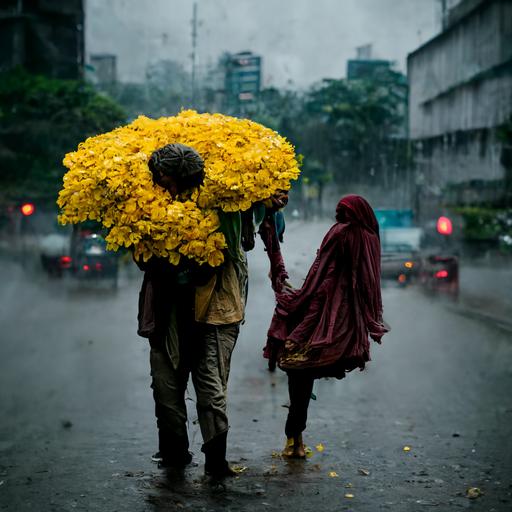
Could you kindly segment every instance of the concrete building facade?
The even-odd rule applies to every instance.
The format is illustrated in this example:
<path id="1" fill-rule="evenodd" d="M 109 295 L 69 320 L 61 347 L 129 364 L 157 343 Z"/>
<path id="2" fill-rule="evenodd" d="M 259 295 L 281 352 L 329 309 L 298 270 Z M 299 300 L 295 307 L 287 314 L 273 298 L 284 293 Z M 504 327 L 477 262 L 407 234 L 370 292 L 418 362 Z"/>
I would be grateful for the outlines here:
<path id="1" fill-rule="evenodd" d="M 502 203 L 509 200 L 507 189 L 511 177 L 507 154 L 510 149 L 499 134 L 512 118 L 512 2 L 508 0 L 465 0 L 458 3 L 448 12 L 445 30 L 408 56 L 409 96 L 409 133 L 415 149 L 417 193 L 417 205 L 420 216 L 424 218 L 445 206 L 481 203 Z"/>
<path id="2" fill-rule="evenodd" d="M 82 77 L 84 58 L 84 17 L 83 0 L 68 0 L 64 2 L 57 0 L 3 0 L 0 4 L 0 72 L 19 66 L 23 67 L 32 72 L 56 78 L 74 79 Z"/>

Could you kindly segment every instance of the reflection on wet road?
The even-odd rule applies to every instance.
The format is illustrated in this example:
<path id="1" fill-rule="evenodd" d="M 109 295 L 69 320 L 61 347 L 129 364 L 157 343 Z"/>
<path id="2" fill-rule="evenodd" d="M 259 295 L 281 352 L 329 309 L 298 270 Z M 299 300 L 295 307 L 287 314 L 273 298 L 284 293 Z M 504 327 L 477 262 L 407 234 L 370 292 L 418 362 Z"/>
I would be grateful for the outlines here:
<path id="1" fill-rule="evenodd" d="M 469 487 L 480 487 L 485 493 L 474 506 L 475 510 L 509 510 L 511 466 L 510 442 L 511 424 L 512 345 L 510 335 L 482 322 L 456 315 L 451 307 L 423 296 L 417 289 L 384 289 L 385 318 L 393 329 L 381 346 L 373 345 L 372 361 L 366 371 L 351 373 L 345 381 L 323 380 L 316 383 L 305 440 L 313 452 L 305 463 L 287 463 L 277 456 L 284 442 L 283 428 L 287 410 L 286 377 L 281 371 L 269 375 L 261 353 L 274 301 L 268 282 L 268 264 L 260 244 L 250 256 L 251 279 L 247 318 L 234 354 L 230 379 L 230 412 L 229 459 L 245 470 L 224 488 L 210 485 L 202 476 L 203 464 L 192 389 L 189 396 L 189 427 L 195 456 L 193 465 L 181 476 L 159 471 L 149 458 L 157 446 L 150 388 L 147 342 L 136 336 L 136 307 L 141 276 L 133 269 L 124 270 L 117 293 L 98 287 L 83 289 L 27 272 L 14 262 L 3 262 L 0 319 L 2 338 L 0 349 L 0 510 L 198 510 L 349 510 L 370 511 L 382 509 L 412 511 L 431 505 L 442 511 L 469 505 L 465 493 Z M 284 252 L 293 282 L 299 284 L 313 258 L 326 225 L 290 225 Z"/>

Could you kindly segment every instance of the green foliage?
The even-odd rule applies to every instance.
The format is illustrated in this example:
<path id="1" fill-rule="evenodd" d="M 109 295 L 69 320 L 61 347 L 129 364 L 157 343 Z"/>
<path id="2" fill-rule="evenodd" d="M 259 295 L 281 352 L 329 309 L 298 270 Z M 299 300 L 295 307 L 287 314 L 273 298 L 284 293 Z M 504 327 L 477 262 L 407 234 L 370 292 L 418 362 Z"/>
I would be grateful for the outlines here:
<path id="1" fill-rule="evenodd" d="M 306 179 L 308 183 L 314 183 L 318 185 L 324 185 L 328 183 L 332 180 L 332 175 L 327 168 L 318 161 L 311 158 L 305 160 L 305 162 L 302 168 L 302 177 Z"/>
<path id="2" fill-rule="evenodd" d="M 264 89 L 260 92 L 257 104 L 255 108 L 255 112 L 251 115 L 251 119 L 277 131 L 282 135 L 294 142 L 296 127 L 295 123 L 300 116 L 303 103 L 301 98 L 296 92 L 285 90 L 279 90 L 273 87 Z"/>
<path id="3" fill-rule="evenodd" d="M 4 196 L 16 197 L 23 194 L 34 198 L 54 196 L 60 187 L 64 169 L 61 163 L 65 153 L 76 148 L 79 142 L 90 136 L 109 130 L 124 122 L 126 118 L 124 111 L 112 100 L 99 94 L 89 85 L 81 81 L 52 79 L 28 73 L 21 68 L 0 75 L 0 183 Z"/>
<path id="4" fill-rule="evenodd" d="M 406 140 L 407 84 L 404 76 L 389 69 L 375 78 L 363 80 L 325 80 L 310 89 L 304 94 L 270 88 L 261 91 L 256 109 L 251 118 L 278 131 L 294 144 L 298 152 L 305 155 L 302 177 L 320 186 L 334 180 L 340 183 L 355 183 L 389 185 L 392 173 L 401 173 L 405 176 L 410 164 L 409 148 Z"/>
<path id="5" fill-rule="evenodd" d="M 383 172 L 398 166 L 402 168 L 407 167 L 407 147 L 404 143 L 407 87 L 400 75 L 390 71 L 385 80 L 326 80 L 308 93 L 305 103 L 300 141 L 301 150 L 332 169 L 336 179 L 341 181 L 382 183 Z"/>
<path id="6" fill-rule="evenodd" d="M 497 241 L 504 248 L 512 249 L 512 209 L 500 209 L 480 207 L 465 207 L 454 209 L 454 212 L 462 216 L 464 223 L 463 233 L 466 240 L 473 241 Z"/>

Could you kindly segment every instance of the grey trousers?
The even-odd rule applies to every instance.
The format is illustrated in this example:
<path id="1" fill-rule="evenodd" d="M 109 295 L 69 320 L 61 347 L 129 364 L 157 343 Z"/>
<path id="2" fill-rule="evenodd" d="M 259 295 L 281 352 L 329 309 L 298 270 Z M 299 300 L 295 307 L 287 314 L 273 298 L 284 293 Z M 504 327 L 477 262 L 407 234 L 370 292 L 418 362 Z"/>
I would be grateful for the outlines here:
<path id="1" fill-rule="evenodd" d="M 155 413 L 159 430 L 172 438 L 187 439 L 187 414 L 185 397 L 189 376 L 191 375 L 197 399 L 196 405 L 199 423 L 204 444 L 228 430 L 227 405 L 227 384 L 229 373 L 231 356 L 239 333 L 239 324 L 217 326 L 206 324 L 196 324 L 191 338 L 185 340 L 180 339 L 179 365 L 175 368 L 164 345 L 152 343 L 150 357 L 153 395 L 155 402 Z"/>

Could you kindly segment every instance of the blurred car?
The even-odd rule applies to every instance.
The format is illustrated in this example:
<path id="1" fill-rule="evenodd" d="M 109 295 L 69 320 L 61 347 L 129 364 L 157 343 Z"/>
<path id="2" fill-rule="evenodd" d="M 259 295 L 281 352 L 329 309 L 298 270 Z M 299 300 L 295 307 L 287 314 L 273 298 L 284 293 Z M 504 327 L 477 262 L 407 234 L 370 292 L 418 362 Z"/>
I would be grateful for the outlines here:
<path id="1" fill-rule="evenodd" d="M 456 237 L 454 237 L 454 224 L 448 216 L 441 216 L 419 227 L 414 224 L 412 209 L 388 209 L 375 211 L 379 223 L 381 240 L 382 253 L 381 264 L 382 278 L 395 280 L 400 286 L 404 286 L 416 280 L 428 293 L 446 295 L 453 299 L 457 299 L 459 292 L 459 261 L 456 249 Z"/>
<path id="2" fill-rule="evenodd" d="M 77 233 L 73 238 L 73 274 L 78 279 L 91 281 L 108 280 L 114 288 L 118 285 L 118 260 L 117 255 L 107 250 L 105 238 L 100 234 L 88 230 Z"/>
<path id="3" fill-rule="evenodd" d="M 420 267 L 421 259 L 418 253 L 411 245 L 403 243 L 404 244 L 384 244 L 381 246 L 382 250 L 381 261 L 381 278 L 396 281 L 400 286 L 404 286 L 411 282 L 417 275 Z"/>
<path id="4" fill-rule="evenodd" d="M 59 233 L 52 233 L 40 237 L 39 244 L 41 265 L 46 272 L 50 277 L 62 277 L 64 273 L 71 272 L 72 266 L 72 259 L 70 255 L 70 238 L 67 234 Z"/>
<path id="5" fill-rule="evenodd" d="M 420 249 L 420 243 L 423 233 L 422 229 L 413 225 L 413 214 L 411 209 L 376 209 L 375 213 L 379 223 L 381 243 L 381 275 L 383 280 L 393 280 L 400 286 L 407 286 L 418 274 L 421 262 Z"/>
<path id="6" fill-rule="evenodd" d="M 455 300 L 459 297 L 459 264 L 458 257 L 453 255 L 430 255 L 423 260 L 420 275 L 420 283 L 427 292 L 446 295 Z"/>
<path id="7" fill-rule="evenodd" d="M 446 212 L 438 212 L 442 215 L 431 218 L 425 225 L 425 231 L 422 243 L 422 264 L 420 276 L 420 282 L 426 293 L 447 296 L 455 301 L 459 295 L 459 257 L 462 228 L 462 219 L 456 216 L 454 217 Z"/>

